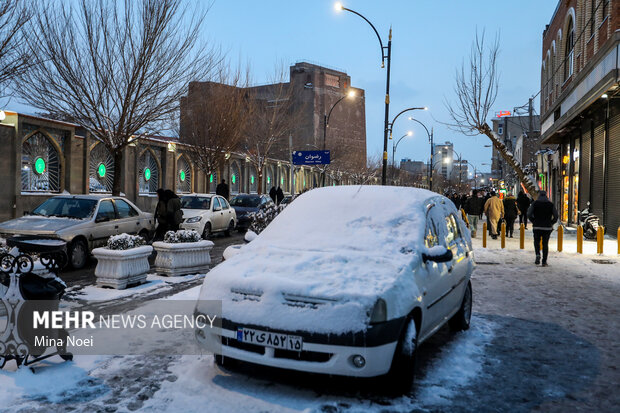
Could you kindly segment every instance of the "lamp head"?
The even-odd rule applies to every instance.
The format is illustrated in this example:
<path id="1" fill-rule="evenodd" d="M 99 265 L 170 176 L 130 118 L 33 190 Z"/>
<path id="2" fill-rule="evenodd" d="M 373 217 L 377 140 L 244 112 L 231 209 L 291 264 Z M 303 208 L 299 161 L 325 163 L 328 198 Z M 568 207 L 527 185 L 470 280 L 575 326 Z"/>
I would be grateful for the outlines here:
<path id="1" fill-rule="evenodd" d="M 427 111 L 428 109 L 427 105 L 426 107 L 425 105 L 424 110 Z"/>
<path id="2" fill-rule="evenodd" d="M 341 11 L 345 8 L 343 6 L 340 2 L 336 2 L 334 5 L 335 10 L 337 11 Z"/>
<path id="3" fill-rule="evenodd" d="M 354 90 L 350 90 L 347 94 L 348 97 L 351 98 L 355 97 L 356 95 L 355 91 Z"/>
<path id="4" fill-rule="evenodd" d="M 407 136 L 412 136 L 413 135 L 413 131 L 408 131 L 407 134 Z"/>

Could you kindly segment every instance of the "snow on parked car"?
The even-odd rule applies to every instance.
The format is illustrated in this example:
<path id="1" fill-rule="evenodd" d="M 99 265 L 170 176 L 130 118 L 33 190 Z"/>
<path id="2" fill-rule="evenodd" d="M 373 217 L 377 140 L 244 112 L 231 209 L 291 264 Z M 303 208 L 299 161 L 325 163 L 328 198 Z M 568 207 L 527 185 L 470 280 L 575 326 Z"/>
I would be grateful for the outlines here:
<path id="1" fill-rule="evenodd" d="M 302 195 L 288 207 L 260 234 L 236 254 L 212 270 L 204 280 L 196 310 L 200 313 L 203 300 L 222 300 L 222 329 L 214 331 L 197 331 L 197 339 L 204 342 L 206 334 L 216 334 L 206 338 L 222 342 L 222 353 L 215 358 L 220 363 L 228 358 L 276 367 L 326 374 L 367 377 L 389 374 L 395 385 L 404 391 L 412 384 L 416 347 L 448 321 L 453 329 L 462 330 L 469 328 L 472 301 L 470 278 L 474 265 L 469 232 L 453 205 L 447 198 L 422 189 L 374 186 L 342 186 L 316 189 Z"/>

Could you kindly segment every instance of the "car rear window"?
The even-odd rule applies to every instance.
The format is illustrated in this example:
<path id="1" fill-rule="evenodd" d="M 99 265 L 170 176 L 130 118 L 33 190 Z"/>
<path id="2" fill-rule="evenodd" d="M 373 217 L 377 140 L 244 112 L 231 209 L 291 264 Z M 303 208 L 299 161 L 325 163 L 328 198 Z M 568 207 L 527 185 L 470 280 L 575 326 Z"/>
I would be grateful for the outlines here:
<path id="1" fill-rule="evenodd" d="M 260 202 L 261 202 L 261 198 L 258 196 L 254 197 L 244 196 L 237 196 L 230 201 L 230 205 L 232 206 L 245 207 L 258 207 Z"/>

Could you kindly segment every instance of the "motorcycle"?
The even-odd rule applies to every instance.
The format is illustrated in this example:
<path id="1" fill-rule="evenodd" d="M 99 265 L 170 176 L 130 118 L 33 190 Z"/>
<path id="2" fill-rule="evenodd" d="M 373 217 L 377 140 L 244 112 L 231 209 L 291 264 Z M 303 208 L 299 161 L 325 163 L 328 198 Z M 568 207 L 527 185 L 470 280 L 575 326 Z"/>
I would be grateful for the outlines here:
<path id="1" fill-rule="evenodd" d="M 579 212 L 579 223 L 582 227 L 584 236 L 586 239 L 595 240 L 597 237 L 597 231 L 599 227 L 600 221 L 598 216 L 590 212 L 590 202 L 588 202 L 585 209 Z"/>

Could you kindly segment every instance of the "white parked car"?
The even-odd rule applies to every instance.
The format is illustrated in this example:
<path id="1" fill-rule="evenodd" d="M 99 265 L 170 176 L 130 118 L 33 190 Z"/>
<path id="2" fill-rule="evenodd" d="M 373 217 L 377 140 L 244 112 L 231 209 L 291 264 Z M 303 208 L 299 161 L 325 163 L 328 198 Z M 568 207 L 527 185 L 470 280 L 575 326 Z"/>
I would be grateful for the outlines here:
<path id="1" fill-rule="evenodd" d="M 205 279 L 196 308 L 197 313 L 205 312 L 206 300 L 222 300 L 222 329 L 196 330 L 197 340 L 203 344 L 222 342 L 221 353 L 216 355 L 216 362 L 221 363 L 229 359 L 294 370 L 335 375 L 366 377 L 389 375 L 394 387 L 406 392 L 413 380 L 417 347 L 447 322 L 456 330 L 468 330 L 471 315 L 472 293 L 470 279 L 474 266 L 470 234 L 452 202 L 444 197 L 422 189 L 379 186 L 340 186 L 316 189 L 303 194 L 275 218 L 273 222 L 250 243 L 212 270 Z"/>
<path id="2" fill-rule="evenodd" d="M 236 211 L 231 207 L 226 199 L 220 196 L 212 194 L 190 194 L 181 196 L 181 208 L 183 212 L 183 221 L 180 225 L 181 229 L 193 230 L 201 234 L 204 239 L 207 239 L 212 233 L 223 232 L 228 236 L 231 231 L 235 229 L 237 222 Z"/>
<path id="3" fill-rule="evenodd" d="M 101 195 L 60 195 L 48 199 L 26 216 L 0 223 L 0 236 L 5 238 L 17 235 L 62 239 L 67 242 L 68 247 L 69 263 L 76 269 L 82 268 L 86 262 L 91 249 L 105 245 L 110 236 L 123 233 L 138 234 L 148 240 L 154 229 L 155 224 L 153 214 L 143 212 L 126 198 Z"/>

